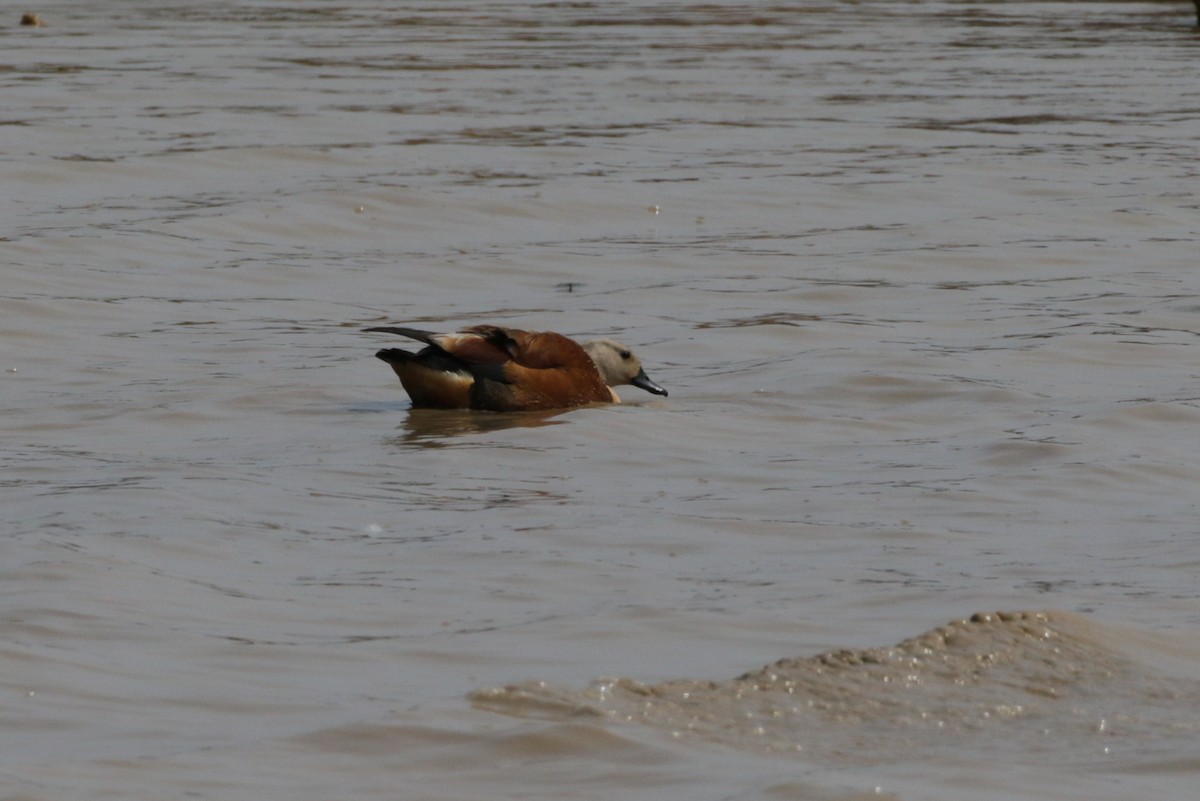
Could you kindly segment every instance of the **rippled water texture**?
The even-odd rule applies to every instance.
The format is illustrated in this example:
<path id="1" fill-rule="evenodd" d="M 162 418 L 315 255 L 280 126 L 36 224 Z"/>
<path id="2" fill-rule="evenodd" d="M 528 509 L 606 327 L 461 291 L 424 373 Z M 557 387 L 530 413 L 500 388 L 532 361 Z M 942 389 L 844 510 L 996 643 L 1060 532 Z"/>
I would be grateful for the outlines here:
<path id="1" fill-rule="evenodd" d="M 1196 423 L 1200 423 L 1197 119 L 1200 109 L 1194 3 L 1180 2 L 420 3 L 396 2 L 49 2 L 0 18 L 0 257 L 0 384 L 3 400 L 0 799 L 207 798 L 819 799 L 1195 798 L 1199 613 Z M 669 399 L 624 387 L 622 405 L 535 416 L 415 411 L 376 350 L 402 343 L 361 328 L 402 323 L 436 331 L 485 321 L 632 344 Z"/>

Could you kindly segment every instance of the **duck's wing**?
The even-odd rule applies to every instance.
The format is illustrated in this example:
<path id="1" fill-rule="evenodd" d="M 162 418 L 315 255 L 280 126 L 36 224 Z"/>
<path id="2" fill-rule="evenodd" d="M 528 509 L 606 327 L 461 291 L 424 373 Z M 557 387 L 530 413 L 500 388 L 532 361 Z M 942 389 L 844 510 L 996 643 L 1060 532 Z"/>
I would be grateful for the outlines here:
<path id="1" fill-rule="evenodd" d="M 581 370 L 588 371 L 594 370 L 594 363 L 580 344 L 566 336 L 553 332 L 526 331 L 490 325 L 482 325 L 467 329 L 462 333 L 478 336 L 497 350 L 505 352 L 515 364 L 532 369 Z"/>
<path id="2" fill-rule="evenodd" d="M 501 364 L 512 360 L 511 352 L 506 346 L 507 338 L 502 335 L 494 334 L 493 331 L 509 331 L 495 326 L 478 326 L 451 333 L 438 333 L 405 327 L 388 326 L 367 328 L 363 331 L 397 334 L 423 343 L 436 351 L 443 353 L 466 365 L 475 364 Z M 513 331 L 512 333 L 521 334 L 526 332 Z"/>
<path id="3" fill-rule="evenodd" d="M 615 399 L 590 356 L 576 341 L 552 332 L 532 332 L 492 325 L 478 325 L 455 332 L 441 334 L 405 327 L 375 327 L 366 330 L 397 334 L 423 343 L 427 346 L 415 354 L 396 349 L 381 350 L 377 356 L 392 366 L 416 406 L 483 409 L 495 411 L 523 411 L 564 408 L 595 402 L 610 402 Z"/>

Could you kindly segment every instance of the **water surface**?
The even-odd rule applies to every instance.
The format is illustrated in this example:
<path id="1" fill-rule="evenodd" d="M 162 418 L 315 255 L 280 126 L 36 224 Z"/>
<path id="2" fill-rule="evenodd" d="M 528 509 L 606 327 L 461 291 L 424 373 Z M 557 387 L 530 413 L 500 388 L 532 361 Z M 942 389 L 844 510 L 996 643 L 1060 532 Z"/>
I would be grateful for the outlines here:
<path id="1" fill-rule="evenodd" d="M 4 424 L 1 786 L 5 799 L 322 798 L 673 798 L 1193 798 L 1198 764 L 1191 742 L 1198 658 L 1197 451 L 1188 433 L 1200 419 L 1200 283 L 1197 279 L 1196 34 L 1187 2 L 423 3 L 120 3 L 45 3 L 43 28 L 4 26 L 0 328 Z M 667 400 L 623 388 L 624 405 L 534 416 L 414 412 L 375 349 L 397 342 L 359 329 L 389 322 L 448 329 L 480 321 L 620 339 L 636 347 Z M 913 694 L 888 695 L 883 667 L 830 674 L 803 686 L 803 708 L 836 700 L 836 719 L 781 716 L 747 727 L 743 676 L 784 661 L 803 676 L 828 653 L 881 664 L 944 625 L 972 633 Z M 687 711 L 705 725 L 629 707 L 638 692 L 712 685 Z M 1021 625 L 951 623 L 990 610 L 1029 610 L 1036 637 Z M 977 671 L 976 658 L 1017 653 L 1001 671 Z M 632 691 L 606 706 L 593 696 L 607 686 Z"/>

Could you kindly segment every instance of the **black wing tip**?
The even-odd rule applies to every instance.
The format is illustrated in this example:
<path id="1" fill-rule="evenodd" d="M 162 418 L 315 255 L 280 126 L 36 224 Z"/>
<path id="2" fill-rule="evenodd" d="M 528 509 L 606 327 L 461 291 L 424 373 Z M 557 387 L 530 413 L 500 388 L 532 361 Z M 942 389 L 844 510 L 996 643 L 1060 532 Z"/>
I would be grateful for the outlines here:
<path id="1" fill-rule="evenodd" d="M 376 358 L 390 364 L 401 364 L 409 361 L 414 358 L 415 354 L 399 349 L 381 349 L 375 353 Z"/>
<path id="2" fill-rule="evenodd" d="M 393 326 L 382 326 L 378 327 L 369 327 L 362 329 L 363 332 L 386 333 L 396 334 L 402 336 L 429 344 L 431 342 L 430 338 L 434 336 L 434 332 L 405 327 Z"/>

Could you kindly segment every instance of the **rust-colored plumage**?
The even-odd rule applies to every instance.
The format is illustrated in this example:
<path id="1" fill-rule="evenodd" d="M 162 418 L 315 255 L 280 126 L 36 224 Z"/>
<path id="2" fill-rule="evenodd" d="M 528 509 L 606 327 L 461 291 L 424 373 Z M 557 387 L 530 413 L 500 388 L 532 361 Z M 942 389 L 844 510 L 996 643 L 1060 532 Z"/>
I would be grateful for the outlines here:
<path id="1" fill-rule="evenodd" d="M 667 395 L 667 391 L 650 380 L 629 348 L 607 339 L 580 344 L 558 333 L 525 331 L 492 325 L 479 325 L 451 333 L 441 334 L 403 327 L 373 327 L 365 331 L 393 333 L 425 343 L 426 347 L 415 353 L 398 349 L 382 349 L 375 355 L 392 367 L 417 408 L 467 408 L 495 411 L 527 411 L 566 408 L 593 403 L 620 402 L 610 386 L 632 384 L 655 394 Z"/>

